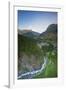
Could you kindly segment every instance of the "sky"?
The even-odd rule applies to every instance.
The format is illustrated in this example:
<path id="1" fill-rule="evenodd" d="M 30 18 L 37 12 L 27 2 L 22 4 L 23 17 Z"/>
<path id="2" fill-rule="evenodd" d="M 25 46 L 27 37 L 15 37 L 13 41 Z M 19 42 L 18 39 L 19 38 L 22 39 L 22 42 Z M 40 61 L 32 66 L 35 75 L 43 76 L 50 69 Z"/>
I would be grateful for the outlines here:
<path id="1" fill-rule="evenodd" d="M 18 29 L 23 30 L 25 29 L 30 30 L 41 33 L 45 31 L 46 31 L 47 27 L 51 24 L 57 24 L 57 12 L 53 12 L 39 11 L 28 11 L 24 10 L 26 11 L 22 10 L 18 10 Z"/>

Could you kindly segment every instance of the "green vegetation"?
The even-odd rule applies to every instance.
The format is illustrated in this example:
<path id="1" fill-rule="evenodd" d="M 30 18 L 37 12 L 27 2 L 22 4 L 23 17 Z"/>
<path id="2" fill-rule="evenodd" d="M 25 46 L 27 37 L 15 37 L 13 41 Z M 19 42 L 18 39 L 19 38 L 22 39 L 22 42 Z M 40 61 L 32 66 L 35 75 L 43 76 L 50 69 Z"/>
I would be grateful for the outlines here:
<path id="1" fill-rule="evenodd" d="M 57 77 L 57 52 L 53 45 L 52 45 L 50 42 L 48 46 L 42 46 L 42 49 L 44 54 L 48 59 L 48 63 L 46 67 L 40 74 L 35 74 L 37 75 L 33 78 L 40 78 L 53 77 Z"/>
<path id="2" fill-rule="evenodd" d="M 48 63 L 46 67 L 40 74 L 35 76 L 34 78 L 44 78 L 57 77 L 57 56 L 53 55 L 50 55 L 49 53 L 48 58 Z"/>
<path id="3" fill-rule="evenodd" d="M 25 64 L 28 64 L 29 66 L 32 65 L 32 67 L 36 68 L 43 63 L 43 51 L 41 50 L 37 44 L 35 39 L 33 39 L 22 35 L 18 35 L 18 60 L 19 60 L 19 62 L 18 62 L 18 70 L 20 71 L 21 69 L 23 73 L 23 71 L 26 71 L 26 70 L 29 71 L 26 66 L 26 65 L 23 66 L 23 64 L 22 63 L 25 62 Z M 20 61 L 24 55 L 24 59 L 27 56 L 27 58 L 29 57 L 29 60 L 28 59 L 26 59 L 24 61 L 21 61 L 21 64 Z M 34 57 L 33 58 L 34 58 L 34 60 L 31 60 L 31 56 L 33 55 Z M 21 58 L 21 59 L 20 59 Z"/>
<path id="4" fill-rule="evenodd" d="M 57 68 L 55 64 L 51 62 L 51 63 L 47 65 L 44 75 L 44 77 L 57 77 Z"/>
<path id="5" fill-rule="evenodd" d="M 23 52 L 29 55 L 34 54 L 32 55 L 41 56 L 42 55 L 42 51 L 37 45 L 36 40 L 30 38 L 20 35 L 18 35 L 18 58 L 21 52 Z"/>
<path id="6" fill-rule="evenodd" d="M 27 71 L 29 71 L 29 68 L 26 67 L 27 65 L 31 67 L 31 65 L 33 69 L 34 69 L 41 66 L 44 60 L 42 59 L 45 57 L 49 58 L 48 59 L 48 62 L 45 68 L 40 74 L 36 74 L 33 78 L 44 78 L 57 77 L 57 73 L 58 75 L 57 70 L 57 25 L 51 24 L 53 25 L 50 25 L 47 29 L 47 31 L 42 33 L 39 37 L 35 39 L 33 36 L 33 38 L 31 37 L 32 38 L 18 34 L 18 61 L 19 59 L 18 64 L 18 69 L 19 71 L 22 70 L 22 72 Z M 20 57 L 22 59 L 23 56 L 26 57 L 28 56 L 29 58 L 25 60 L 24 58 L 24 61 L 20 61 Z M 41 43 L 44 43 L 41 47 L 41 49 L 38 45 L 38 43 L 41 45 Z M 31 56 L 33 55 L 33 60 Z M 45 44 L 46 42 L 46 46 Z"/>

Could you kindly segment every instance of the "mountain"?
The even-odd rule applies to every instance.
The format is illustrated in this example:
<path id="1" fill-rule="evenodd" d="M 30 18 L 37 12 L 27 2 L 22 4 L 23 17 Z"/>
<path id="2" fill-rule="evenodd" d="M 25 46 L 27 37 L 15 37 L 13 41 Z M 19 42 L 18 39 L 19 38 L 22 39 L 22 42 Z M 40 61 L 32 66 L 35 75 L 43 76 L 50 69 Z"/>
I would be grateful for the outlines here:
<path id="1" fill-rule="evenodd" d="M 31 30 L 26 29 L 20 30 L 19 28 L 18 30 L 18 34 L 23 35 L 23 34 L 33 31 L 30 29 Z"/>
<path id="2" fill-rule="evenodd" d="M 56 61 L 57 63 L 57 24 L 53 24 L 49 25 L 45 32 L 41 33 L 42 34 L 33 31 L 31 30 L 18 30 L 18 73 L 22 72 L 20 73 L 30 72 L 34 70 L 35 70 L 39 69 L 42 65 L 42 64 L 44 61 L 44 57 L 46 56 L 48 60 L 48 63 L 46 69 L 43 69 L 45 70 L 41 73 L 40 78 L 43 76 L 44 79 L 46 73 L 46 77 L 48 75 L 48 78 L 50 75 L 51 77 L 53 73 L 54 76 L 58 75 L 55 73 L 57 72 L 56 68 L 57 64 Z M 48 72 L 49 74 L 47 74 Z"/>
<path id="3" fill-rule="evenodd" d="M 57 24 L 53 24 L 49 25 L 46 31 L 40 34 L 40 36 L 43 36 L 47 34 L 48 33 L 57 33 Z"/>
<path id="4" fill-rule="evenodd" d="M 46 31 L 40 34 L 39 38 L 44 41 L 49 42 L 49 41 L 53 43 L 53 42 L 56 43 L 57 41 L 57 24 L 52 24 L 50 25 L 49 25 Z"/>
<path id="5" fill-rule="evenodd" d="M 22 35 L 27 37 L 34 38 L 38 37 L 40 34 L 40 33 L 30 30 L 18 30 L 18 34 Z"/>

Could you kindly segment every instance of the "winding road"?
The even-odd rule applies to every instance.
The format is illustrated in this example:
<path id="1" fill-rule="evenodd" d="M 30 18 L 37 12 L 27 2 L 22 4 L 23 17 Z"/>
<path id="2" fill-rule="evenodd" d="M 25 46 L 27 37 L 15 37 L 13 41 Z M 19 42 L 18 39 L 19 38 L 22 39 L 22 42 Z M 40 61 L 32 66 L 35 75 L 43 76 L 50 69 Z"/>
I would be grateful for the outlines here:
<path id="1" fill-rule="evenodd" d="M 43 70 L 43 68 L 44 70 L 47 64 L 47 60 L 48 61 L 46 57 L 44 57 L 44 62 L 41 67 L 40 69 L 29 72 L 23 73 L 22 74 L 18 76 L 18 80 L 19 79 L 23 77 L 24 78 L 25 77 L 30 78 L 31 76 L 31 78 L 36 74 L 41 73 Z"/>

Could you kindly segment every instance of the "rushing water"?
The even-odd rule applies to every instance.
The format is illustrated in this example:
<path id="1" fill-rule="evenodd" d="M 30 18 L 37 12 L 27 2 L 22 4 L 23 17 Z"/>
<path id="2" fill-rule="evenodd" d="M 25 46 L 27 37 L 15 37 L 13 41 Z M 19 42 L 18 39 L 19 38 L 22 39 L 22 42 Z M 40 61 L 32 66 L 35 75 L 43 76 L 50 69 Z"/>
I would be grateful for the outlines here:
<path id="1" fill-rule="evenodd" d="M 31 71 L 31 72 L 22 73 L 22 74 L 18 76 L 18 79 L 25 78 L 25 79 L 29 78 L 33 78 L 31 77 L 36 76 L 34 75 L 40 73 L 44 70 L 42 69 L 45 69 L 47 63 L 47 59 L 48 58 L 44 57 L 44 62 L 41 67 L 40 69 Z"/>

